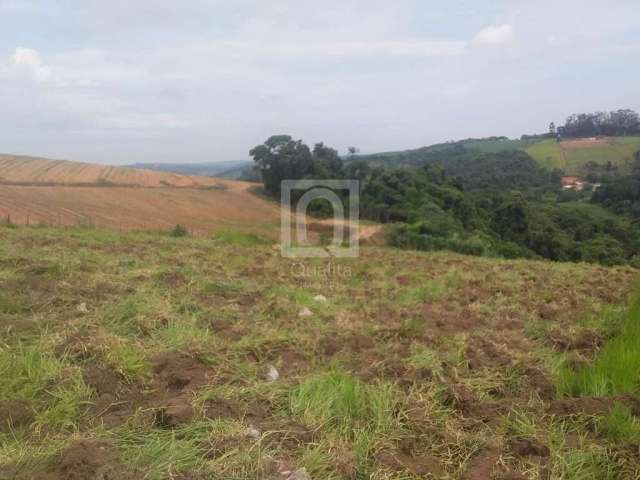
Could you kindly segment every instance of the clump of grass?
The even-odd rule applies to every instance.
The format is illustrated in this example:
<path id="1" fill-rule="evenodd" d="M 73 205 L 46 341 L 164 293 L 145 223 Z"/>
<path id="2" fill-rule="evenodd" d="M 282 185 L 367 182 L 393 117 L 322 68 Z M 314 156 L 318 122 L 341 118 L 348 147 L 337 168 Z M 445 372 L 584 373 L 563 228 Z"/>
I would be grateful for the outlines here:
<path id="1" fill-rule="evenodd" d="M 9 473 L 13 469 L 17 472 L 24 472 L 37 470 L 49 462 L 51 458 L 60 452 L 64 447 L 68 440 L 63 436 L 53 435 L 47 436 L 46 441 L 36 442 L 29 436 L 10 434 L 0 434 L 0 465 L 6 466 L 11 465 L 12 466 L 5 472 L 0 473 L 0 478 L 4 479 L 17 478 Z"/>
<path id="2" fill-rule="evenodd" d="M 392 385 L 384 383 L 369 385 L 364 384 L 350 374 L 340 369 L 335 368 L 327 372 L 309 376 L 301 385 L 294 389 L 290 396 L 290 406 L 293 413 L 309 423 L 323 425 L 327 428 L 348 436 L 353 435 L 356 431 L 385 432 L 392 428 L 395 422 L 394 414 L 396 403 L 396 393 Z"/>
<path id="3" fill-rule="evenodd" d="M 243 286 L 237 281 L 231 281 L 223 279 L 213 279 L 205 284 L 202 288 L 202 291 L 207 294 L 219 296 L 225 298 L 233 297 L 243 292 Z"/>
<path id="4" fill-rule="evenodd" d="M 447 295 L 459 285 L 461 281 L 460 275 L 455 269 L 449 271 L 443 276 L 438 278 L 427 280 L 417 287 L 404 288 L 399 291 L 397 298 L 397 302 L 402 305 L 408 305 L 423 302 L 431 302 L 439 300 L 443 298 Z"/>
<path id="5" fill-rule="evenodd" d="M 114 442 L 122 454 L 126 462 L 145 471 L 145 478 L 152 480 L 161 480 L 183 472 L 208 474 L 206 478 L 256 478 L 260 449 L 245 450 L 228 445 L 221 445 L 226 451 L 221 455 L 206 455 L 218 450 L 221 439 L 237 439 L 246 437 L 246 426 L 235 422 L 215 421 L 190 423 L 174 430 L 162 429 L 152 429 L 136 426 L 117 430 L 112 432 Z"/>
<path id="6" fill-rule="evenodd" d="M 60 361 L 45 352 L 42 345 L 25 346 L 18 344 L 17 346 L 0 348 L 0 391 L 4 397 L 19 399 L 33 399 L 43 392 L 50 381 L 58 376 L 62 368 Z"/>
<path id="7" fill-rule="evenodd" d="M 404 320 L 400 328 L 400 332 L 403 336 L 408 337 L 414 336 L 419 334 L 424 331 L 427 323 L 425 319 L 420 317 L 411 317 Z"/>
<path id="8" fill-rule="evenodd" d="M 16 296 L 0 291 L 0 314 L 17 314 L 22 312 L 27 309 L 26 305 L 25 305 L 16 298 Z"/>
<path id="9" fill-rule="evenodd" d="M 81 406 L 91 395 L 91 391 L 82 380 L 79 370 L 67 366 L 48 352 L 44 344 L 37 344 L 26 347 L 20 344 L 9 349 L 5 348 L 0 349 L 0 390 L 3 398 L 18 399 L 29 401 L 37 412 L 36 424 L 47 429 L 73 427 L 77 419 Z"/>
<path id="10" fill-rule="evenodd" d="M 214 240 L 218 243 L 226 245 L 255 246 L 262 245 L 266 245 L 270 243 L 269 241 L 253 233 L 248 233 L 232 230 L 221 230 L 214 235 Z"/>
<path id="11" fill-rule="evenodd" d="M 171 311 L 171 305 L 169 300 L 160 296 L 154 289 L 141 289 L 136 293 L 125 297 L 113 306 L 105 313 L 104 318 L 107 327 L 115 333 L 122 335 L 146 335 L 152 330 L 165 318 L 170 317 Z"/>
<path id="12" fill-rule="evenodd" d="M 305 449 L 302 458 L 302 462 L 308 473 L 314 478 L 320 478 L 328 480 L 336 479 L 336 477 L 333 471 L 334 469 L 332 462 L 332 458 L 329 452 L 321 445 L 311 445 Z"/>
<path id="13" fill-rule="evenodd" d="M 185 237 L 189 235 L 189 232 L 187 228 L 180 224 L 176 224 L 172 230 L 170 232 L 170 236 L 176 238 L 180 238 Z"/>
<path id="14" fill-rule="evenodd" d="M 621 467 L 607 448 L 589 442 L 589 433 L 592 429 L 588 419 L 566 420 L 552 420 L 549 424 L 541 418 L 530 413 L 525 413 L 514 410 L 505 420 L 506 434 L 510 437 L 536 438 L 549 447 L 551 460 L 550 478 L 562 480 L 612 480 L 626 477 L 622 475 Z M 567 441 L 570 436 L 575 438 L 577 442 L 577 447 Z"/>
<path id="15" fill-rule="evenodd" d="M 175 320 L 169 322 L 166 326 L 154 332 L 154 337 L 165 347 L 171 349 L 178 349 L 191 346 L 201 345 L 205 345 L 214 339 L 209 329 L 199 327 L 195 321 L 179 321 Z"/>
<path id="16" fill-rule="evenodd" d="M 559 391 L 564 394 L 574 396 L 583 396 L 587 395 L 602 396 L 640 392 L 640 330 L 640 290 L 634 296 L 627 311 L 626 317 L 619 333 L 606 343 L 593 364 L 579 369 L 575 371 L 567 367 L 559 369 L 557 382 Z"/>
<path id="17" fill-rule="evenodd" d="M 135 345 L 123 341 L 119 341 L 105 347 L 104 357 L 107 363 L 124 376 L 130 379 L 134 379 L 148 374 L 151 368 L 145 357 L 140 353 L 140 349 Z"/>
<path id="18" fill-rule="evenodd" d="M 562 453 L 561 455 L 555 456 L 555 462 L 553 463 L 552 478 L 567 480 L 616 480 L 620 478 L 620 471 L 614 459 L 603 449 L 580 450 L 576 449 L 572 449 Z"/>
<path id="19" fill-rule="evenodd" d="M 415 368 L 425 368 L 430 370 L 435 375 L 442 373 L 442 362 L 438 352 L 424 345 L 417 343 L 411 345 L 408 363 Z"/>
<path id="20" fill-rule="evenodd" d="M 636 418 L 628 407 L 620 404 L 618 404 L 605 416 L 596 420 L 596 432 L 616 443 L 640 443 L 640 421 Z"/>
<path id="21" fill-rule="evenodd" d="M 74 428 L 82 407 L 92 395 L 92 390 L 84 382 L 80 374 L 76 370 L 70 378 L 59 385 L 55 388 L 47 391 L 49 406 L 38 414 L 36 423 L 47 428 Z"/>

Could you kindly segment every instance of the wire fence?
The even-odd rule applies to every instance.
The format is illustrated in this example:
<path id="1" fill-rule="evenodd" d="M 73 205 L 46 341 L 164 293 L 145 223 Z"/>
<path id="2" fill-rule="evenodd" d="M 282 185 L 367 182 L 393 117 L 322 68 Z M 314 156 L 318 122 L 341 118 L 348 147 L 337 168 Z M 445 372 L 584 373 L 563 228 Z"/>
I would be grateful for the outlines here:
<path id="1" fill-rule="evenodd" d="M 80 228 L 103 229 L 120 232 L 145 231 L 152 232 L 171 232 L 179 226 L 184 228 L 190 235 L 204 236 L 212 233 L 214 229 L 210 228 L 195 227 L 183 222 L 138 222 L 129 220 L 121 222 L 99 217 L 76 214 L 72 216 L 60 214 L 54 215 L 46 215 L 34 213 L 13 214 L 9 212 L 0 214 L 0 224 L 17 227 Z"/>

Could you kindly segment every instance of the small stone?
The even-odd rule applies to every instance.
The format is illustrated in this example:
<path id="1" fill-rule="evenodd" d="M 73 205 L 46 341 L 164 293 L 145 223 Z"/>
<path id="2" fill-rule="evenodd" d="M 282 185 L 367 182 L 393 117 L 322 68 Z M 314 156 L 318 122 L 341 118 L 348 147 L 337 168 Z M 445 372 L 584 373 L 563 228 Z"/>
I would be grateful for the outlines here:
<path id="1" fill-rule="evenodd" d="M 266 377 L 268 381 L 272 382 L 277 381 L 280 377 L 280 375 L 277 369 L 272 365 L 270 365 L 267 372 Z"/>
<path id="2" fill-rule="evenodd" d="M 306 468 L 302 467 L 304 468 L 299 469 L 294 472 L 281 472 L 282 474 L 287 475 L 288 473 L 287 480 L 312 480 L 311 477 L 306 470 Z"/>
<path id="3" fill-rule="evenodd" d="M 324 296 L 320 294 L 314 297 L 314 301 L 318 302 L 319 303 L 325 303 L 327 302 L 327 298 Z"/>
<path id="4" fill-rule="evenodd" d="M 305 307 L 299 313 L 299 317 L 302 318 L 306 318 L 314 315 L 313 314 L 313 313 L 309 308 Z"/>
<path id="5" fill-rule="evenodd" d="M 76 308 L 79 313 L 89 313 L 86 302 L 81 302 Z"/>
<path id="6" fill-rule="evenodd" d="M 247 436 L 255 440 L 259 440 L 261 436 L 261 432 L 253 426 L 250 426 L 247 431 Z"/>

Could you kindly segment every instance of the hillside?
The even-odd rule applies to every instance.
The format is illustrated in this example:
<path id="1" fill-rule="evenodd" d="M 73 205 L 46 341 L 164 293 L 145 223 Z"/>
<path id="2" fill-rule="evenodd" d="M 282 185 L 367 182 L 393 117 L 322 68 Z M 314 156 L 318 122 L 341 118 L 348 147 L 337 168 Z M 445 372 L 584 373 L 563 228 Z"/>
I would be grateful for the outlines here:
<path id="1" fill-rule="evenodd" d="M 559 382 L 561 369 L 587 365 L 619 325 L 635 273 L 633 269 L 527 261 L 494 260 L 446 253 L 421 253 L 365 247 L 359 259 L 336 259 L 330 270 L 322 260 L 287 261 L 266 242 L 241 234 L 212 237 L 173 238 L 152 233 L 112 233 L 94 229 L 0 228 L 0 477 L 19 479 L 251 479 L 287 479 L 280 473 L 305 468 L 314 480 L 354 478 L 484 480 L 491 478 L 638 479 L 637 442 L 640 429 L 629 412 L 639 406 L 631 395 L 593 399 L 566 392 Z"/>
<path id="2" fill-rule="evenodd" d="M 554 140 L 545 140 L 536 142 L 523 149 L 542 165 L 548 168 L 555 168 L 563 170 L 568 175 L 585 175 L 591 172 L 587 165 L 592 162 L 601 166 L 612 165 L 624 171 L 635 155 L 640 149 L 640 137 L 604 137 L 595 139 L 569 139 L 558 142 Z"/>
<path id="3" fill-rule="evenodd" d="M 622 172 L 640 149 L 640 136 L 628 137 L 599 137 L 595 139 L 567 139 L 559 142 L 554 139 L 530 140 L 514 140 L 503 137 L 493 137 L 482 139 L 470 139 L 399 151 L 359 155 L 354 158 L 376 165 L 412 165 L 432 161 L 445 162 L 448 156 L 459 154 L 461 150 L 489 154 L 518 150 L 526 152 L 542 166 L 549 169 L 560 169 L 567 175 L 586 175 L 594 171 L 587 166 L 592 163 L 604 168 L 610 163 Z"/>
<path id="4" fill-rule="evenodd" d="M 54 160 L 42 158 L 0 154 L 0 183 L 37 184 L 87 185 L 92 184 L 155 187 L 167 186 L 174 187 L 192 187 L 218 185 L 218 181 L 205 177 L 198 177 L 175 173 L 136 169 L 125 167 L 117 167 L 62 160 Z"/>
<path id="5" fill-rule="evenodd" d="M 260 233 L 274 238 L 278 235 L 279 211 L 277 206 L 250 193 L 248 189 L 252 184 L 234 181 L 118 167 L 103 166 L 69 161 L 2 155 L 0 159 L 0 218 L 9 218 L 15 224 L 80 225 L 103 226 L 118 229 L 166 229 L 178 224 L 184 225 L 192 232 L 203 233 L 229 228 Z"/>
<path id="6" fill-rule="evenodd" d="M 240 175 L 241 171 L 246 168 L 251 166 L 253 162 L 241 160 L 237 161 L 208 162 L 198 163 L 139 163 L 128 166 L 132 168 L 157 171 L 166 172 L 170 172 L 188 175 L 206 176 L 221 177 L 233 179 Z"/>

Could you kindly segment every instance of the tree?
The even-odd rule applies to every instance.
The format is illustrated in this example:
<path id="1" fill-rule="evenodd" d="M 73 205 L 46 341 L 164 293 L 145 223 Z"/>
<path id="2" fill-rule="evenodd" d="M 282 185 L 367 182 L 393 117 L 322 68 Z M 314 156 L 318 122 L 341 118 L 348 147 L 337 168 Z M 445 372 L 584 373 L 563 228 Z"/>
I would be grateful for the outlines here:
<path id="1" fill-rule="evenodd" d="M 314 169 L 314 164 L 311 152 L 308 147 L 300 140 L 294 140 L 288 135 L 276 135 L 269 138 L 264 143 L 253 148 L 250 152 L 261 174 L 266 193 L 272 196 L 280 196 L 281 181 L 288 179 L 300 179 L 312 173 Z"/>
<path id="2" fill-rule="evenodd" d="M 550 135 L 555 136 L 557 132 L 556 130 L 556 126 L 554 122 L 551 122 L 549 126 L 549 131 Z"/>
<path id="3" fill-rule="evenodd" d="M 313 157 L 314 176 L 317 178 L 331 178 L 335 179 L 343 177 L 343 163 L 338 153 L 335 149 L 326 146 L 321 142 L 315 145 L 312 153 Z"/>

